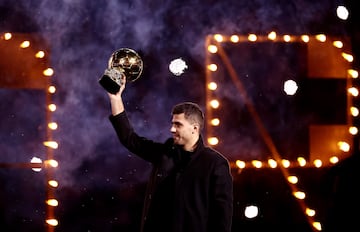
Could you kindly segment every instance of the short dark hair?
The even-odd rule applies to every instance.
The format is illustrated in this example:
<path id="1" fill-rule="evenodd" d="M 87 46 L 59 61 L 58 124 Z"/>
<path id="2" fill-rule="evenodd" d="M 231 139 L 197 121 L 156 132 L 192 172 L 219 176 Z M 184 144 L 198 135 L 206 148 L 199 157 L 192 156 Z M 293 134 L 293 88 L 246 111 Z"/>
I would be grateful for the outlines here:
<path id="1" fill-rule="evenodd" d="M 202 128 L 203 130 L 204 124 L 204 115 L 201 109 L 198 104 L 191 102 L 182 102 L 184 103 L 180 103 L 174 106 L 172 110 L 172 115 L 184 113 L 185 119 L 186 119 L 194 123 L 198 123 L 201 131 Z"/>

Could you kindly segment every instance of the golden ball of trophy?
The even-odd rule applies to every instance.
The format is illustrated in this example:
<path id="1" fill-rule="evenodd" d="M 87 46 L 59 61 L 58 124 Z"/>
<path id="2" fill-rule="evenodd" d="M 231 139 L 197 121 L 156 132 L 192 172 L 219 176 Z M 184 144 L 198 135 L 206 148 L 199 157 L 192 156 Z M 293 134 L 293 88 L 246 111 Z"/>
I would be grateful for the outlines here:
<path id="1" fill-rule="evenodd" d="M 103 76 L 99 80 L 100 85 L 107 91 L 110 93 L 115 94 L 119 91 L 121 86 L 123 83 L 123 78 L 125 78 L 127 82 L 132 82 L 138 79 L 141 75 L 143 68 L 143 62 L 141 58 L 137 52 L 132 49 L 128 48 L 121 48 L 112 53 L 111 57 L 110 57 L 108 62 L 108 66 L 105 70 Z"/>

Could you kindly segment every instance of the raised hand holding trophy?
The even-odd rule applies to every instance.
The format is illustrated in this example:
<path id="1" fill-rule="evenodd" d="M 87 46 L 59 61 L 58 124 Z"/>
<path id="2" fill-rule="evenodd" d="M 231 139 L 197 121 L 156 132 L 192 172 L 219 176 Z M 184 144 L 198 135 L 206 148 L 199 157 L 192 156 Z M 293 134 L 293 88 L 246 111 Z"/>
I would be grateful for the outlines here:
<path id="1" fill-rule="evenodd" d="M 99 80 L 100 85 L 109 93 L 115 94 L 119 91 L 122 84 L 122 79 L 124 75 L 127 82 L 132 82 L 138 79 L 141 75 L 143 68 L 143 62 L 141 58 L 138 53 L 131 49 L 127 48 L 122 48 L 114 52 L 113 52 L 108 62 L 108 66 L 105 70 L 103 76 Z"/>

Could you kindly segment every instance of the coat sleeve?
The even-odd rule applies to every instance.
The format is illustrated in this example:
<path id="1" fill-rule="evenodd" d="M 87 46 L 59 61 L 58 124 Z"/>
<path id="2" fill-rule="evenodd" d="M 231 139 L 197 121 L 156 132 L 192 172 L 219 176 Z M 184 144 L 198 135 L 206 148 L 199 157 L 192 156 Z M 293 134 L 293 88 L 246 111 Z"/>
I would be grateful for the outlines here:
<path id="1" fill-rule="evenodd" d="M 231 232 L 232 225 L 233 209 L 233 180 L 229 163 L 226 159 L 220 159 L 215 168 L 214 171 L 211 182 L 211 202 L 209 218 L 209 231 L 214 232 Z"/>
<path id="2" fill-rule="evenodd" d="M 162 145 L 146 138 L 138 135 L 134 130 L 129 120 L 125 111 L 117 115 L 109 115 L 109 119 L 112 124 L 114 128 L 118 138 L 121 143 L 125 147 L 131 152 L 137 155 L 145 160 L 153 163 L 160 159 L 160 155 L 164 152 L 162 150 L 164 149 Z"/>

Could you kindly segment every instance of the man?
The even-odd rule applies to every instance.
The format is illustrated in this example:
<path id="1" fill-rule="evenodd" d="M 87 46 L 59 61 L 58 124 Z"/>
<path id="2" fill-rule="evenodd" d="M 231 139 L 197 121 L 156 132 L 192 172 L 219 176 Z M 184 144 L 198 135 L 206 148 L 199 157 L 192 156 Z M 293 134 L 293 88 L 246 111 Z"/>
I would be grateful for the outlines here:
<path id="1" fill-rule="evenodd" d="M 108 93 L 110 100 L 112 113 L 109 118 L 121 143 L 131 152 L 152 163 L 153 167 L 146 191 L 141 228 L 141 232 L 231 232 L 233 209 L 233 182 L 228 160 L 218 152 L 204 145 L 201 134 L 204 122 L 204 116 L 198 105 L 188 102 L 178 104 L 173 108 L 171 129 L 172 137 L 163 143 L 156 142 L 140 136 L 133 129 L 127 116 L 122 99 L 122 94 L 125 88 L 126 81 L 122 79 L 123 83 L 118 93 L 114 94 Z"/>

